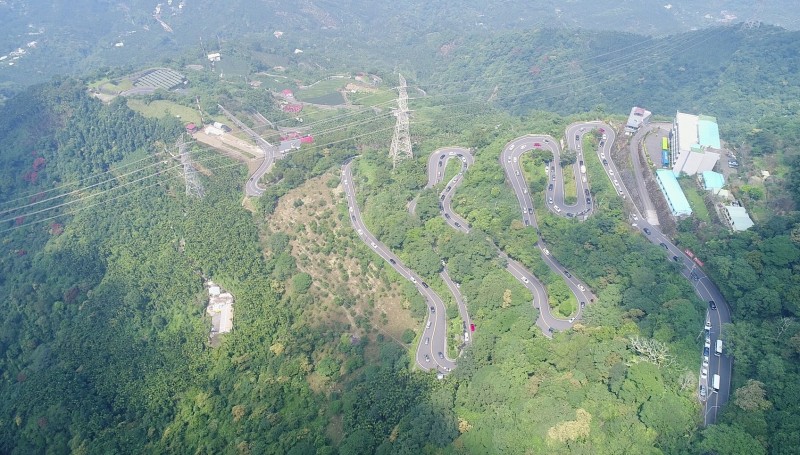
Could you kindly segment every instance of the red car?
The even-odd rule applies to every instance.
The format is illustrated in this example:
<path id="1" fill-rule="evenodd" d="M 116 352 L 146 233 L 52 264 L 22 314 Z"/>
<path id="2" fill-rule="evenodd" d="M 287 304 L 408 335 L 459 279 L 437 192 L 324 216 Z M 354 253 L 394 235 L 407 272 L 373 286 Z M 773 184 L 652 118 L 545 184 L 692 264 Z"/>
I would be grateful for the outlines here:
<path id="1" fill-rule="evenodd" d="M 599 132 L 602 133 L 606 132 L 605 131 L 603 128 L 599 128 Z"/>
<path id="2" fill-rule="evenodd" d="M 541 143 L 537 143 L 539 142 L 535 143 L 532 145 L 535 147 L 541 147 Z"/>
<path id="3" fill-rule="evenodd" d="M 470 331 L 473 332 L 475 331 L 475 325 L 476 324 L 472 323 L 470 325 Z"/>

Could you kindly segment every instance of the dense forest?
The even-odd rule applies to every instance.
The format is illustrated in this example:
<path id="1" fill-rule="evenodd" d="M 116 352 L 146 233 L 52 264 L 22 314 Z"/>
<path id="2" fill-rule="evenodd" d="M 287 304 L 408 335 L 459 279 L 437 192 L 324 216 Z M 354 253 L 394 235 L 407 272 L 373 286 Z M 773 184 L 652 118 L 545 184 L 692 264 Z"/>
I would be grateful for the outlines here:
<path id="1" fill-rule="evenodd" d="M 544 282 L 553 303 L 568 314 L 572 306 L 565 286 L 534 253 L 539 234 L 522 224 L 497 158 L 507 140 L 534 131 L 560 136 L 572 118 L 530 109 L 540 106 L 563 113 L 594 109 L 579 118 L 595 118 L 629 109 L 629 100 L 588 79 L 556 85 L 560 65 L 575 59 L 588 66 L 575 74 L 591 74 L 627 37 L 602 38 L 540 32 L 483 42 L 483 49 L 462 44 L 442 60 L 448 68 L 430 79 L 466 92 L 498 86 L 497 104 L 526 115 L 518 117 L 471 104 L 445 103 L 435 94 L 418 102 L 413 129 L 417 157 L 392 168 L 379 130 L 391 126 L 386 117 L 364 113 L 346 128 L 331 131 L 323 143 L 279 162 L 264 183 L 269 187 L 252 212 L 242 207 L 240 184 L 246 179 L 243 166 L 191 144 L 203 170 L 204 199 L 186 196 L 180 172 L 166 152 L 184 130 L 174 118 L 146 119 L 119 100 L 105 105 L 87 95 L 83 81 L 62 79 L 29 88 L 8 100 L 0 113 L 0 223 L 0 291 L 5 294 L 0 342 L 0 453 L 138 453 L 143 452 L 336 453 L 792 453 L 800 442 L 798 394 L 800 222 L 792 206 L 749 231 L 735 234 L 690 221 L 679 223 L 678 243 L 695 251 L 732 305 L 734 323 L 724 329 L 735 362 L 732 397 L 717 425 L 702 429 L 695 388 L 704 306 L 664 254 L 630 229 L 623 207 L 595 158 L 586 161 L 598 212 L 583 223 L 551 216 L 535 198 L 542 234 L 554 255 L 599 295 L 577 327 L 547 340 L 536 326 L 530 294 L 503 269 L 496 247 L 522 262 Z M 375 327 L 310 321 L 316 277 L 299 270 L 300 255 L 290 245 L 294 232 L 270 232 L 265 226 L 281 198 L 316 176 L 337 175 L 342 161 L 355 155 L 359 201 L 370 229 L 445 298 L 450 316 L 458 313 L 438 275 L 443 260 L 468 301 L 479 331 L 452 375 L 441 381 L 413 369 L 409 355 L 426 309 L 419 297 L 410 294 L 408 312 L 417 322 L 400 341 L 387 338 Z M 651 93 L 646 81 L 630 92 L 669 113 L 678 106 L 728 117 L 753 157 L 771 157 L 783 167 L 788 194 L 800 203 L 798 123 L 785 115 L 796 109 L 790 71 L 764 75 L 766 87 L 787 86 L 782 91 L 745 91 L 756 76 L 743 70 L 758 58 L 759 46 L 770 46 L 794 59 L 790 33 L 764 27 L 755 31 L 727 28 L 711 30 L 707 43 L 726 43 L 707 61 L 684 62 L 699 71 L 736 59 L 700 98 L 694 98 L 708 81 L 696 72 L 669 89 Z M 454 208 L 474 229 L 466 236 L 453 230 L 438 216 L 436 192 L 424 189 L 426 155 L 442 145 L 472 146 L 477 157 L 454 198 Z M 235 329 L 217 349 L 209 347 L 204 282 L 209 278 L 236 295 Z M 542 155 L 522 159 L 531 194 L 543 194 Z M 344 240 L 364 262 L 379 262 L 354 236 Z M 404 286 L 399 276 L 377 264 L 379 280 Z M 605 82 L 619 80 L 629 68 L 619 64 Z M 417 216 L 408 214 L 405 204 L 419 195 Z M 543 91 L 523 91 L 538 77 L 544 78 Z M 649 62 L 672 58 L 677 49 L 664 49 Z M 347 220 L 343 200 L 331 216 Z M 655 357 L 640 349 L 643 341 L 662 355 Z M 345 295 L 336 302 L 343 306 L 360 305 Z M 536 72 L 527 65 L 548 56 Z M 357 130 L 370 120 L 372 134 Z"/>

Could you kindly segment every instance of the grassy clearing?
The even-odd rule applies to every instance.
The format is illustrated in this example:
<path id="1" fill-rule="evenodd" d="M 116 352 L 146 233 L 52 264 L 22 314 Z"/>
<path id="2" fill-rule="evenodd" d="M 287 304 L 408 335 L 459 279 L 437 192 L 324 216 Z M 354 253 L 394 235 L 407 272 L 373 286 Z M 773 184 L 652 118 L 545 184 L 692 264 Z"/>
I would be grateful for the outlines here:
<path id="1" fill-rule="evenodd" d="M 561 169 L 564 181 L 565 205 L 571 205 L 577 203 L 577 188 L 572 164 Z"/>
<path id="2" fill-rule="evenodd" d="M 684 180 L 682 179 L 680 183 L 686 197 L 692 209 L 693 215 L 700 220 L 707 222 L 711 222 L 711 219 L 704 201 L 704 197 L 700 189 L 696 187 L 694 183 L 690 180 Z"/>
<path id="3" fill-rule="evenodd" d="M 326 105 L 334 106 L 344 104 L 344 99 L 339 92 L 330 92 L 323 95 L 311 98 L 304 99 L 306 102 L 315 104 Z"/>
<path id="4" fill-rule="evenodd" d="M 163 100 L 159 100 L 153 101 L 148 104 L 141 100 L 137 99 L 129 99 L 127 103 L 130 108 L 146 117 L 155 118 L 159 118 L 169 116 L 175 116 L 179 118 L 185 123 L 192 122 L 199 124 L 201 122 L 199 114 L 192 108 L 175 103 L 171 101 Z"/>
<path id="5" fill-rule="evenodd" d="M 348 94 L 348 99 L 354 104 L 369 106 L 378 106 L 384 108 L 390 108 L 389 103 L 394 101 L 398 96 L 392 91 L 382 89 L 377 92 L 360 92 Z"/>
<path id="6" fill-rule="evenodd" d="M 311 99 L 328 95 L 341 89 L 349 82 L 349 79 L 342 79 L 337 78 L 333 79 L 328 79 L 319 81 L 306 88 L 299 89 L 295 94 L 296 98 L 306 101 Z"/>

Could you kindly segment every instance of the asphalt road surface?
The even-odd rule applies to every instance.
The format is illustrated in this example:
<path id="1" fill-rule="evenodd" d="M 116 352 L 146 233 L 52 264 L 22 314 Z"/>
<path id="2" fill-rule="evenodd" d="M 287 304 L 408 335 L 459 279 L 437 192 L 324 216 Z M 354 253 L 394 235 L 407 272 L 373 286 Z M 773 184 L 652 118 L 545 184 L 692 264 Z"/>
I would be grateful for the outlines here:
<path id="1" fill-rule="evenodd" d="M 664 248 L 665 260 L 674 263 L 682 275 L 689 280 L 700 299 L 707 303 L 714 300 L 717 310 L 708 310 L 707 320 L 712 324 L 709 331 L 711 352 L 708 357 L 707 378 L 699 377 L 699 384 L 706 386 L 706 397 L 697 396 L 704 405 L 704 424 L 715 424 L 720 409 L 729 401 L 733 358 L 727 355 L 723 332 L 723 325 L 731 322 L 731 314 L 729 305 L 718 289 L 689 254 L 678 247 L 652 223 L 645 219 L 634 205 L 630 214 L 631 226 L 639 230 L 650 242 Z M 606 147 L 602 147 L 596 151 L 598 158 L 608 160 L 604 168 L 608 177 L 615 186 L 620 196 L 624 198 L 628 191 L 624 184 L 617 179 L 618 173 Z M 717 338 L 723 340 L 723 355 L 718 357 L 713 354 Z M 708 386 L 711 382 L 714 374 L 720 374 L 720 387 L 717 392 Z M 642 172 L 636 171 L 637 185 L 642 179 Z M 638 154 L 635 143 L 630 149 L 632 153 Z M 642 200 L 649 200 L 648 195 L 642 194 Z M 643 191 L 644 185 L 639 183 L 639 191 Z M 607 128 L 610 140 L 613 131 Z M 644 136 L 637 134 L 634 138 Z M 703 362 L 702 351 L 700 362 Z"/>
<path id="2" fill-rule="evenodd" d="M 513 140 L 506 145 L 500 155 L 500 163 L 503 167 L 507 178 L 513 189 L 518 201 L 523 221 L 526 225 L 534 228 L 539 233 L 538 224 L 535 215 L 532 201 L 528 186 L 521 171 L 519 160 L 524 153 L 537 149 L 543 149 L 557 151 L 558 146 L 554 139 L 548 136 L 534 135 L 528 135 Z M 544 261 L 552 271 L 562 277 L 578 301 L 577 313 L 571 319 L 565 319 L 554 316 L 549 305 L 538 305 L 540 312 L 540 318 L 537 323 L 547 334 L 554 330 L 563 330 L 572 326 L 576 320 L 580 319 L 584 306 L 594 301 L 595 297 L 583 282 L 579 280 L 561 265 L 551 254 L 540 234 L 537 246 Z M 555 196 L 551 196 L 556 188 L 563 188 L 563 177 L 560 173 L 547 170 L 554 190 L 547 190 L 547 198 L 553 197 L 555 203 Z M 574 204 L 572 210 L 582 207 L 584 212 L 592 204 L 586 204 L 585 199 L 582 204 Z M 584 184 L 583 188 L 588 188 L 588 182 L 583 182 L 579 179 L 577 183 Z M 563 189 L 561 195 L 563 201 Z"/>
<path id="3" fill-rule="evenodd" d="M 404 265 L 397 256 L 393 253 L 373 235 L 369 231 L 364 223 L 356 200 L 354 184 L 352 178 L 352 159 L 344 164 L 342 171 L 342 183 L 346 196 L 350 220 L 354 228 L 363 242 L 388 263 L 394 270 L 406 279 L 411 281 L 426 301 L 428 317 L 415 356 L 417 365 L 425 371 L 435 369 L 442 373 L 450 372 L 455 366 L 455 362 L 447 357 L 447 342 L 446 335 L 447 321 L 444 302 L 418 275 Z"/>

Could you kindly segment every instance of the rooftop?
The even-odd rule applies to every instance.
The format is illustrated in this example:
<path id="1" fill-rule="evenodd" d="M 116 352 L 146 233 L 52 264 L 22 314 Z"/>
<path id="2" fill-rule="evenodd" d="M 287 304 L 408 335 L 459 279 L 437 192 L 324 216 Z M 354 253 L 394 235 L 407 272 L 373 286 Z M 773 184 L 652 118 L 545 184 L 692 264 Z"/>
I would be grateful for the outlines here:
<path id="1" fill-rule="evenodd" d="M 633 130 L 637 129 L 644 123 L 648 121 L 650 116 L 651 116 L 651 112 L 639 107 L 634 106 L 631 110 L 630 114 L 627 121 L 626 127 Z"/>
<path id="2" fill-rule="evenodd" d="M 721 189 L 724 185 L 724 177 L 722 174 L 712 171 L 703 171 L 702 174 L 704 189 L 708 190 Z"/>
<path id="3" fill-rule="evenodd" d="M 691 207 L 680 186 L 673 172 L 667 169 L 657 169 L 656 171 L 657 177 L 672 209 L 674 214 L 679 216 L 684 215 L 691 215 L 692 211 Z"/>
<path id="4" fill-rule="evenodd" d="M 708 146 L 717 149 L 721 149 L 721 144 L 719 136 L 719 128 L 715 117 L 703 115 L 699 115 L 697 125 L 698 129 L 698 143 L 702 146 Z"/>
<path id="5" fill-rule="evenodd" d="M 735 231 L 743 231 L 753 226 L 754 224 L 747 213 L 745 208 L 738 206 L 724 206 L 725 210 L 727 211 L 731 226 Z"/>
<path id="6" fill-rule="evenodd" d="M 679 112 L 676 115 L 676 122 L 679 133 L 678 138 L 679 141 L 678 146 L 679 150 L 687 151 L 691 149 L 692 145 L 697 144 L 698 140 L 697 135 L 697 128 L 698 116 Z"/>

